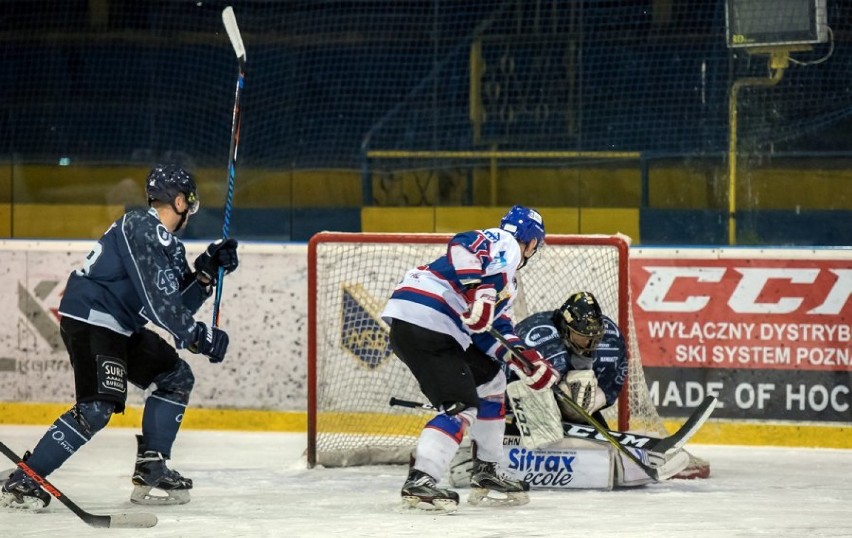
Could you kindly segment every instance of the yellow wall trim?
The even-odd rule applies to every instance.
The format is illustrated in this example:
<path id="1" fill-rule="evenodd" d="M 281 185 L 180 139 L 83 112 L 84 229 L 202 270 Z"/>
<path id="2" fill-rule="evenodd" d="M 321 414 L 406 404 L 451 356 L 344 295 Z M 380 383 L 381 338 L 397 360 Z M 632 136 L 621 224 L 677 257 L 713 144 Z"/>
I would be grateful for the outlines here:
<path id="1" fill-rule="evenodd" d="M 691 440 L 691 444 L 806 447 L 852 449 L 852 424 L 829 424 L 825 425 L 719 421 L 710 419 Z M 306 413 L 301 411 L 278 411 L 190 408 L 186 411 L 183 428 L 196 429 L 247 431 L 306 432 L 307 427 Z M 14 425 L 42 425 L 46 427 L 69 408 L 69 404 L 0 402 L 0 424 Z M 115 415 L 110 422 L 111 427 L 141 427 L 141 408 L 129 407 L 124 415 Z M 422 419 L 403 420 L 396 417 L 399 427 L 408 429 L 422 425 Z M 675 431 L 683 422 L 665 420 L 665 426 L 669 432 Z M 360 424 L 376 423 L 360 420 Z"/>
<path id="2" fill-rule="evenodd" d="M 190 406 L 186 411 L 182 427 L 193 429 L 259 431 L 302 432 L 307 430 L 307 422 L 306 413 L 301 411 L 288 412 L 276 411 L 194 408 Z M 42 425 L 46 427 L 54 422 L 56 418 L 67 411 L 72 404 L 0 402 L 0 424 L 35 425 Z M 130 427 L 141 428 L 142 408 L 128 406 L 125 413 L 113 415 L 108 426 L 117 427 Z"/>

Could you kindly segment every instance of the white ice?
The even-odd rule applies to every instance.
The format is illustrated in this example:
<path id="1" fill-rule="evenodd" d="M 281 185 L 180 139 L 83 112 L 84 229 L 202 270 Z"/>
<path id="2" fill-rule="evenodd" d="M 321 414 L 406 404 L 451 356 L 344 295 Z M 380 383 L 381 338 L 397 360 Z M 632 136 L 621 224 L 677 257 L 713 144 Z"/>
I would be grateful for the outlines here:
<path id="1" fill-rule="evenodd" d="M 66 538 L 106 535 L 144 537 L 370 537 L 585 537 L 609 536 L 661 538 L 670 536 L 707 537 L 795 537 L 852 536 L 852 450 L 695 445 L 688 448 L 711 462 L 712 478 L 705 480 L 671 481 L 635 489 L 611 491 L 532 491 L 529 505 L 512 508 L 478 508 L 465 504 L 466 490 L 459 490 L 463 500 L 457 513 L 443 516 L 399 510 L 399 490 L 407 469 L 399 465 L 336 469 L 306 469 L 304 454 L 306 434 L 182 430 L 173 452 L 172 466 L 194 480 L 191 503 L 182 506 L 142 507 L 129 503 L 135 442 L 133 429 L 107 428 L 49 478 L 56 487 L 84 509 L 95 514 L 154 511 L 160 522 L 150 530 L 91 529 L 55 499 L 43 514 L 0 512 L 0 536 L 7 538 L 52 536 Z M 37 426 L 0 426 L 0 439 L 19 454 L 32 447 L 45 430 Z"/>

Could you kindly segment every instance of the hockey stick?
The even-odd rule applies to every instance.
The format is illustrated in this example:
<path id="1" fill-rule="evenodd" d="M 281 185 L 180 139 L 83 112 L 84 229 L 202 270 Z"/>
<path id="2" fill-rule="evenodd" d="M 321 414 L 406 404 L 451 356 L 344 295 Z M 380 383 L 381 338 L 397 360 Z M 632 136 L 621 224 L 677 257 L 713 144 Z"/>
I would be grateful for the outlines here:
<path id="1" fill-rule="evenodd" d="M 641 448 L 662 454 L 669 455 L 683 447 L 701 427 L 714 410 L 717 399 L 713 396 L 707 396 L 696 408 L 676 432 L 664 438 L 656 438 L 640 434 L 608 430 L 613 437 L 619 440 L 622 445 L 637 448 Z M 566 436 L 579 438 L 594 439 L 604 441 L 594 428 L 586 425 L 563 422 L 563 430 Z"/>
<path id="2" fill-rule="evenodd" d="M 105 528 L 147 528 L 155 526 L 158 521 L 156 515 L 149 513 L 123 513 L 111 515 L 94 515 L 84 510 L 69 499 L 46 479 L 41 476 L 32 469 L 7 446 L 0 441 L 0 451 L 20 468 L 30 478 L 68 508 L 83 521 L 92 527 Z"/>
<path id="3" fill-rule="evenodd" d="M 232 203 L 235 180 L 235 171 L 240 131 L 240 101 L 245 79 L 246 53 L 242 39 L 232 7 L 228 6 L 222 12 L 223 23 L 238 60 L 239 72 L 236 86 L 232 122 L 228 168 L 228 186 L 224 210 L 223 239 L 228 239 L 229 233 Z M 213 307 L 213 327 L 217 327 L 219 322 L 219 315 L 224 274 L 224 268 L 219 267 L 217 284 Z"/>
<path id="4" fill-rule="evenodd" d="M 717 398 L 713 396 L 707 396 L 702 402 L 675 433 L 655 443 L 653 447 L 654 451 L 669 454 L 681 448 L 701 427 L 716 408 Z"/>
<path id="5" fill-rule="evenodd" d="M 608 442 L 620 452 L 642 469 L 649 477 L 655 480 L 661 480 L 658 471 L 643 461 L 611 435 L 607 429 L 603 426 L 582 407 L 567 395 L 557 386 L 553 386 L 552 389 L 557 399 L 573 409 L 581 418 L 589 424 Z M 532 365 L 519 353 L 515 349 L 498 330 L 489 327 L 488 332 L 507 349 L 510 354 L 524 367 L 529 367 Z"/>
<path id="6" fill-rule="evenodd" d="M 415 401 L 399 399 L 395 397 L 391 397 L 389 401 L 389 406 L 397 406 L 411 408 L 418 408 L 426 410 L 435 411 L 439 410 L 429 403 L 417 402 Z"/>
<path id="7" fill-rule="evenodd" d="M 607 430 L 610 435 L 626 447 L 648 450 L 668 455 L 681 448 L 700 428 L 712 412 L 716 402 L 716 397 L 708 396 L 693 412 L 679 429 L 669 437 L 657 438 L 640 434 Z M 562 422 L 564 436 L 573 438 L 602 441 L 608 441 L 596 429 L 588 425 Z M 391 397 L 389 405 L 433 411 L 439 411 L 430 404 Z"/>

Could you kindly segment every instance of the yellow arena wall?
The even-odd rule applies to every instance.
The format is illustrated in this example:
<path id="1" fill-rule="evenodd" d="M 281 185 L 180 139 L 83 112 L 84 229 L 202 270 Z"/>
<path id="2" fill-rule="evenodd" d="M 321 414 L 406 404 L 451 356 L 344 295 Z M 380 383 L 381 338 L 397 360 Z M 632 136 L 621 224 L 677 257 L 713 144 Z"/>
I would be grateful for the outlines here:
<path id="1" fill-rule="evenodd" d="M 710 419 L 691 440 L 691 444 L 707 444 L 806 447 L 852 449 L 852 426 L 766 423 L 742 423 Z M 181 427 L 193 429 L 250 431 L 307 432 L 307 417 L 304 411 L 279 411 L 236 409 L 207 409 L 189 405 Z M 52 403 L 0 402 L 0 424 L 19 425 L 48 425 L 67 410 L 73 402 L 62 404 Z M 113 415 L 109 427 L 141 429 L 142 407 L 129 405 L 124 415 Z M 673 432 L 683 425 L 683 421 L 665 419 L 664 424 L 668 432 Z M 354 415 L 350 419 L 361 423 L 365 421 Z M 419 420 L 425 424 L 428 417 Z"/>

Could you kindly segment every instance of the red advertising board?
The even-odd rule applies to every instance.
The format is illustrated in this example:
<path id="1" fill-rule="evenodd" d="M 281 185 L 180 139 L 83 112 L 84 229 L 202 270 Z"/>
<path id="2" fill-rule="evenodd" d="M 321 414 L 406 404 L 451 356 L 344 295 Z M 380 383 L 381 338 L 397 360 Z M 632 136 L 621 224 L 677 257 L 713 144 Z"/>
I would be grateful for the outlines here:
<path id="1" fill-rule="evenodd" d="M 852 395 L 850 391 L 852 372 L 852 249 L 796 250 L 695 249 L 691 250 L 635 249 L 631 253 L 631 284 L 637 341 L 652 393 L 664 415 L 710 392 L 719 396 L 723 405 L 714 416 L 787 420 L 852 421 Z"/>

